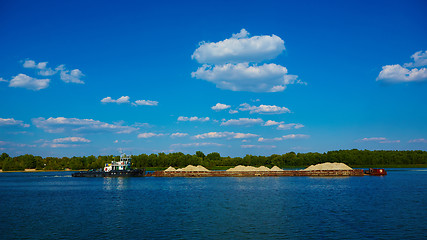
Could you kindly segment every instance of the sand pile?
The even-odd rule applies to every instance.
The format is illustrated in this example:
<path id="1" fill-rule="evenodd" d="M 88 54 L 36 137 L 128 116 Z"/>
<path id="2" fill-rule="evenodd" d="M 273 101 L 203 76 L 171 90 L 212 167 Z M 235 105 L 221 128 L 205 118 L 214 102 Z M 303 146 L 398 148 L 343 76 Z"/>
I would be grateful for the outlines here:
<path id="1" fill-rule="evenodd" d="M 225 171 L 284 171 L 276 166 L 275 166 L 271 169 L 267 167 L 263 166 L 257 167 L 250 166 L 246 166 L 238 165 L 238 166 L 231 168 Z"/>
<path id="2" fill-rule="evenodd" d="M 284 170 L 276 166 L 273 166 L 271 169 L 271 171 L 284 171 Z"/>
<path id="3" fill-rule="evenodd" d="M 189 165 L 187 167 L 179 169 L 176 169 L 176 171 L 211 171 L 209 170 L 204 167 L 200 165 L 197 166 Z"/>
<path id="4" fill-rule="evenodd" d="M 170 166 L 171 167 L 169 167 L 165 170 L 163 171 L 176 171 L 176 169 Z"/>
<path id="5" fill-rule="evenodd" d="M 263 166 L 259 166 L 261 167 L 258 167 L 258 171 L 271 171 L 271 169 L 267 167 Z"/>
<path id="6" fill-rule="evenodd" d="M 238 166 L 231 168 L 225 171 L 256 171 L 257 169 L 256 167 L 248 166 L 238 165 Z"/>
<path id="7" fill-rule="evenodd" d="M 349 166 L 343 163 L 339 163 L 335 162 L 334 163 L 326 162 L 324 163 L 309 166 L 309 167 L 303 170 L 305 171 L 322 170 L 353 170 Z"/>

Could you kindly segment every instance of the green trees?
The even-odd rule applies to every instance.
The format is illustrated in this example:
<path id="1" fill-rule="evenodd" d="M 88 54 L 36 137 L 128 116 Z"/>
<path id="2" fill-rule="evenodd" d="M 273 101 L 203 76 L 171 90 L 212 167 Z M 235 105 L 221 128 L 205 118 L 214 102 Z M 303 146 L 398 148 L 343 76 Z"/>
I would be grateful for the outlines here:
<path id="1" fill-rule="evenodd" d="M 196 156 L 202 159 L 203 161 L 205 157 L 205 154 L 204 153 L 200 151 L 196 151 Z"/>
<path id="2" fill-rule="evenodd" d="M 386 166 L 400 164 L 408 165 L 415 164 L 427 164 L 427 151 L 373 151 L 352 149 L 348 150 L 330 151 L 326 153 L 299 153 L 291 152 L 280 155 L 276 154 L 269 156 L 261 156 L 247 155 L 243 157 L 223 157 L 217 152 L 213 152 L 206 155 L 202 152 L 198 151 L 193 155 L 180 152 L 170 153 L 148 154 L 132 155 L 132 167 L 137 168 L 158 167 L 165 168 L 169 166 L 178 167 L 184 167 L 188 165 L 202 165 L 206 167 L 246 165 L 257 166 L 278 166 L 283 168 L 288 167 L 302 167 L 323 162 L 342 162 L 351 166 L 360 165 L 369 165 Z M 0 168 L 4 171 L 23 170 L 27 168 L 35 168 L 39 170 L 61 170 L 68 168 L 73 170 L 88 169 L 98 169 L 103 167 L 107 163 L 120 160 L 118 156 L 102 156 L 74 157 L 70 158 L 66 157 L 61 158 L 51 157 L 44 158 L 27 154 L 11 158 L 7 153 L 0 154 Z"/>
<path id="3" fill-rule="evenodd" d="M 5 160 L 9 159 L 11 157 L 6 153 L 2 153 L 0 156 L 0 168 L 4 169 L 2 168 L 4 167 L 2 167 Z"/>

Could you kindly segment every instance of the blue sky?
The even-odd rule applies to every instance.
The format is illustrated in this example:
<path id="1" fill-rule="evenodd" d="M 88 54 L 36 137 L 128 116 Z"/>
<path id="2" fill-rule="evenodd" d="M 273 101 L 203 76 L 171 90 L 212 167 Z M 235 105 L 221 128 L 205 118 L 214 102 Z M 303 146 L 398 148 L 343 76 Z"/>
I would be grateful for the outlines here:
<path id="1" fill-rule="evenodd" d="M 0 151 L 14 156 L 27 153 L 44 156 L 74 156 L 108 154 L 118 154 L 119 149 L 132 154 L 167 152 L 219 152 L 222 156 L 266 155 L 290 152 L 321 152 L 343 149 L 398 150 L 427 150 L 427 14 L 427 3 L 423 1 L 220 1 L 213 2 L 189 1 L 174 2 L 170 1 L 122 1 L 118 3 L 107 3 L 103 1 L 0 1 Z"/>

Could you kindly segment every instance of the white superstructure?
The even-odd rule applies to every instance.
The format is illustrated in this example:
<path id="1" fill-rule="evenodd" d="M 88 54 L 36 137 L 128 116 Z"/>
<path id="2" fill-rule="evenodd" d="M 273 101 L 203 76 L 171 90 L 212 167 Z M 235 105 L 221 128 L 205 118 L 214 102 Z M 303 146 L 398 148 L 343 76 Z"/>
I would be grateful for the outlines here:
<path id="1" fill-rule="evenodd" d="M 105 172 L 109 172 L 113 170 L 130 170 L 131 164 L 131 158 L 126 156 L 123 152 L 120 157 L 120 161 L 116 162 L 117 161 L 113 161 L 110 163 L 106 163 L 104 169 Z"/>

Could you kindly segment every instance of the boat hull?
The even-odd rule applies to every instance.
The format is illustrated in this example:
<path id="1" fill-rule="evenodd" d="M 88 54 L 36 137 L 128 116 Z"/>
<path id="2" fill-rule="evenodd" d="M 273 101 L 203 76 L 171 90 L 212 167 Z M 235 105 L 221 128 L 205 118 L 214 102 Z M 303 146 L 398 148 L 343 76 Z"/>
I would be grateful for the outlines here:
<path id="1" fill-rule="evenodd" d="M 76 172 L 72 174 L 72 177 L 142 177 L 146 176 L 145 169 L 135 169 L 133 170 L 115 170 L 107 172 L 103 171 L 84 171 Z"/>

